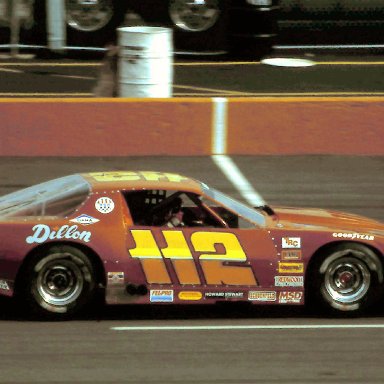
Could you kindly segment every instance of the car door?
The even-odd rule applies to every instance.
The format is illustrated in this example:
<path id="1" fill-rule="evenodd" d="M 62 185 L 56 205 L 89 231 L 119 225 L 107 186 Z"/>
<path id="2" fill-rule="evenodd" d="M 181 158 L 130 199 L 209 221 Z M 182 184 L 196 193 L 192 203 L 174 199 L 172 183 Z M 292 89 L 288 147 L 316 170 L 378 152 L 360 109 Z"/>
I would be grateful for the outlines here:
<path id="1" fill-rule="evenodd" d="M 221 291 L 273 285 L 273 277 L 277 262 L 276 249 L 266 229 L 246 221 L 224 207 L 216 206 L 214 202 L 207 203 L 206 199 L 203 204 L 200 196 L 182 191 L 151 191 L 152 196 L 143 197 L 146 192 L 141 191 L 127 199 L 136 226 L 127 228 L 127 245 L 129 256 L 139 261 L 145 278 L 145 282 L 150 290 L 160 287 L 162 291 L 169 289 L 182 289 L 197 288 L 204 293 L 213 289 Z M 172 211 L 174 215 L 181 214 L 167 203 L 176 203 L 180 206 L 180 199 L 183 206 L 177 207 L 182 213 L 181 223 L 165 221 L 159 217 Z M 143 203 L 146 199 L 148 207 Z M 139 204 L 136 200 L 142 200 Z"/>

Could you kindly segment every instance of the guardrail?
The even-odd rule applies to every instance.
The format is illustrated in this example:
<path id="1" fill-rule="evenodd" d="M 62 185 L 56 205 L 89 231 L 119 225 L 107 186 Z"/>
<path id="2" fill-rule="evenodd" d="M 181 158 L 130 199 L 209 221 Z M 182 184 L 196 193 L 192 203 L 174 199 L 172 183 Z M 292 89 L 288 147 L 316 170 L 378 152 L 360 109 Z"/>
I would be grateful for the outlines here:
<path id="1" fill-rule="evenodd" d="M 0 99 L 1 128 L 0 156 L 131 156 L 156 155 L 194 156 L 215 154 L 246 155 L 340 154 L 347 155 L 384 155 L 384 131 L 382 127 L 384 112 L 384 98 L 379 97 L 365 98 L 262 98 L 230 99 L 218 98 L 132 99 Z"/>

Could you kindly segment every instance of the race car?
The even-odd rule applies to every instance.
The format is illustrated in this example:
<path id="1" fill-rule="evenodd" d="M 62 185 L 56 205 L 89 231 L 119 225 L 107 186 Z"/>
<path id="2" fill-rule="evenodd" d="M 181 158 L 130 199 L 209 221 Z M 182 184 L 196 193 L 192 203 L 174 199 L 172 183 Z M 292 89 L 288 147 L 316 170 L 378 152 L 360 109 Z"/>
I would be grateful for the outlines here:
<path id="1" fill-rule="evenodd" d="M 302 305 L 306 302 L 339 314 L 361 313 L 382 299 L 383 285 L 384 225 L 377 221 L 354 215 L 320 209 L 271 207 L 261 198 L 253 208 L 199 181 L 179 174 L 149 171 L 121 171 L 117 172 L 96 172 L 66 176 L 5 195 L 0 200 L 0 294 L 16 298 L 22 309 L 42 318 L 69 318 L 93 305 L 96 298 L 102 296 L 107 304 L 210 304 L 221 302 L 243 301 L 252 304 Z"/>

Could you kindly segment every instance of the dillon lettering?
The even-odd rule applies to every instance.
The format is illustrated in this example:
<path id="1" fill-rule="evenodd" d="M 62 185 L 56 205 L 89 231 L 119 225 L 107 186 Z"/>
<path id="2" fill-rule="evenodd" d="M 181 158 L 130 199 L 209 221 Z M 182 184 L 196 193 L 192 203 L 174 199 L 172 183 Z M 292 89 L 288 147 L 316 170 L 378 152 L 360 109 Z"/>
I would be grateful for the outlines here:
<path id="1" fill-rule="evenodd" d="M 48 240 L 61 239 L 77 239 L 81 240 L 85 242 L 90 242 L 91 232 L 87 231 L 78 231 L 78 226 L 76 225 L 71 226 L 65 225 L 61 227 L 56 231 L 52 230 L 48 225 L 42 224 L 37 224 L 31 229 L 34 233 L 26 238 L 26 242 L 29 244 L 38 243 L 42 243 Z"/>

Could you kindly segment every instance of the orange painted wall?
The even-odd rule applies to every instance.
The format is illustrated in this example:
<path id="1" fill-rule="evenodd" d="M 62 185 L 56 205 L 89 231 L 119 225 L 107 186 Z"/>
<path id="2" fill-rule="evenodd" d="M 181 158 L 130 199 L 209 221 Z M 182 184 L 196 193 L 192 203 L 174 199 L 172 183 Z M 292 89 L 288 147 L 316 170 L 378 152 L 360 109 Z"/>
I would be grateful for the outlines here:
<path id="1" fill-rule="evenodd" d="M 81 100 L 75 99 L 27 99 L 0 101 L 0 156 L 119 156 L 142 155 L 193 155 L 210 153 L 211 118 L 211 103 L 209 99 L 169 100 L 141 100 L 85 99 Z"/>
<path id="2" fill-rule="evenodd" d="M 228 134 L 228 145 L 227 149 L 229 154 L 317 154 L 384 155 L 384 98 L 337 98 L 281 99 L 239 99 L 229 103 Z"/>
<path id="3" fill-rule="evenodd" d="M 212 143 L 213 101 L 207 98 L 175 99 L 0 99 L 0 156 L 132 156 L 155 155 L 210 155 Z M 228 155 L 321 154 L 384 155 L 384 98 L 253 98 L 228 99 L 228 114 L 227 151 Z"/>

